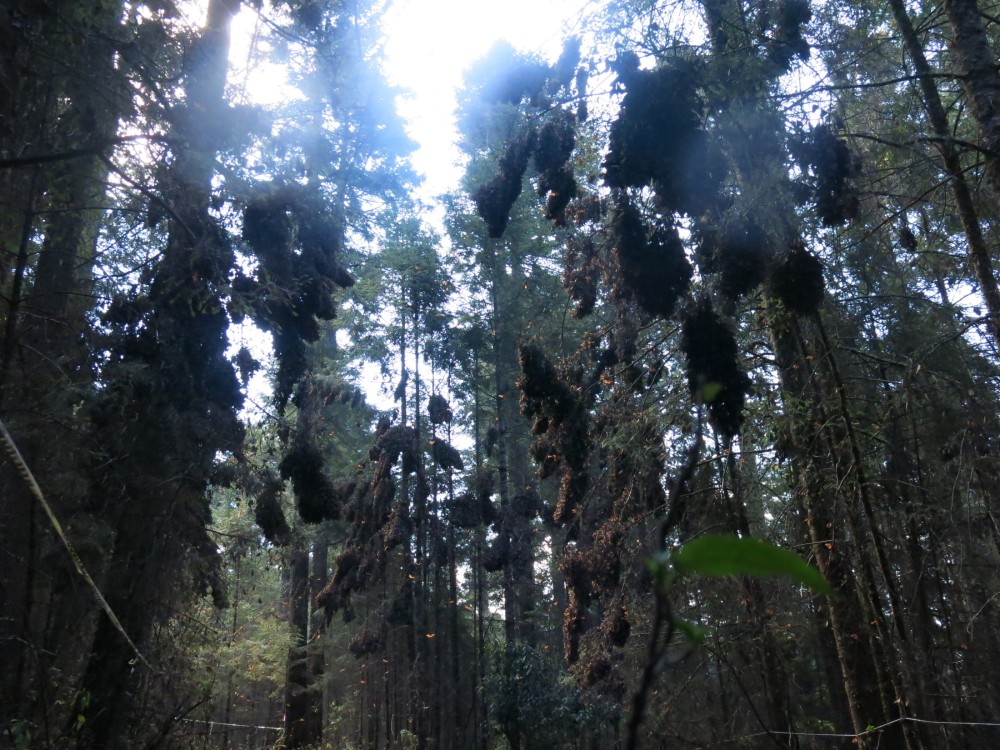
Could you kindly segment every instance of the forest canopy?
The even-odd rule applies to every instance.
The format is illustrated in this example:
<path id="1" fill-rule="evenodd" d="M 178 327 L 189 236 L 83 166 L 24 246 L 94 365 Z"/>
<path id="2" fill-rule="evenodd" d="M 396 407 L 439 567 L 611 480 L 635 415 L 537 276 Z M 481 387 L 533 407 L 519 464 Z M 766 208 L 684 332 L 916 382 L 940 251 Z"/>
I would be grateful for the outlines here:
<path id="1" fill-rule="evenodd" d="M 556 750 L 716 747 L 947 749 L 991 747 L 1000 743 L 999 629 L 1000 559 L 1000 293 L 996 272 L 1000 199 L 1000 17 L 995 3 L 813 0 L 617 0 L 583 5 L 551 56 L 498 41 L 464 71 L 454 116 L 462 175 L 443 195 L 427 196 L 414 167 L 414 142 L 383 63 L 388 0 L 206 0 L 202 3 L 16 0 L 0 7 L 0 593 L 0 746 L 15 748 L 372 748 Z M 232 62 L 237 17 L 254 19 L 245 70 Z M 258 98 L 246 85 L 263 68 L 282 82 Z"/>

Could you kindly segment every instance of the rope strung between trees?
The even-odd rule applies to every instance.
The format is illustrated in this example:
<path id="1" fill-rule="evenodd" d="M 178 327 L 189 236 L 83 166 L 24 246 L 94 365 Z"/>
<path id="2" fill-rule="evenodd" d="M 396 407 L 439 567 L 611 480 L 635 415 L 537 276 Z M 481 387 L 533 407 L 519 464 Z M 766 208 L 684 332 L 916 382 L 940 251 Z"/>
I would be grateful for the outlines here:
<path id="1" fill-rule="evenodd" d="M 45 498 L 39 485 L 2 420 L 0 420 L 0 430 L 6 451 L 12 460 L 20 475 L 42 507 L 58 537 L 67 551 L 78 573 L 92 590 L 101 606 L 112 624 L 124 638 L 140 662 L 152 671 L 157 672 L 143 655 L 127 633 L 96 584 L 86 569 L 78 554 L 66 536 L 58 519 Z"/>

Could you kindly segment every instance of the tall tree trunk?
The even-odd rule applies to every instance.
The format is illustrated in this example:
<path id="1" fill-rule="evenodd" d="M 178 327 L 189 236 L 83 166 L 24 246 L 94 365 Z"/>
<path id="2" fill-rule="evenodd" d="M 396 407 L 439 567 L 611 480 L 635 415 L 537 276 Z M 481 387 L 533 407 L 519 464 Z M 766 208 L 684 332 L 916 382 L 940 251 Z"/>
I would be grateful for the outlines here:
<path id="1" fill-rule="evenodd" d="M 861 445 L 856 432 L 847 394 L 836 353 L 830 343 L 822 320 L 817 316 L 814 322 L 818 335 L 820 361 L 828 373 L 827 377 L 813 375 L 828 391 L 832 389 L 831 400 L 839 417 L 828 422 L 835 441 L 844 446 L 845 460 L 837 462 L 842 467 L 843 483 L 852 485 L 860 522 L 856 531 L 859 547 L 874 549 L 876 555 L 871 567 L 879 572 L 869 583 L 869 618 L 880 634 L 878 641 L 882 646 L 886 667 L 894 692 L 892 703 L 902 719 L 914 711 L 926 716 L 922 692 L 913 675 L 915 656 L 910 632 L 904 617 L 904 609 L 895 572 L 890 564 L 888 546 L 874 507 L 872 486 L 868 479 Z M 921 747 L 920 728 L 909 722 L 902 722 L 901 729 L 909 747 Z M 870 545 L 860 542 L 866 537 L 870 540 Z"/>
<path id="2" fill-rule="evenodd" d="M 866 734 L 867 727 L 882 725 L 888 719 L 882 710 L 882 695 L 879 688 L 878 669 L 871 651 L 872 637 L 858 594 L 849 532 L 841 505 L 822 477 L 820 468 L 827 460 L 821 448 L 808 448 L 817 444 L 813 430 L 821 421 L 815 416 L 816 398 L 806 376 L 805 362 L 799 353 L 798 324 L 789 320 L 770 324 L 786 413 L 788 436 L 788 458 L 805 514 L 804 521 L 820 571 L 837 593 L 825 602 L 852 726 L 838 729 L 849 729 L 860 735 L 859 748 L 874 748 L 874 740 Z"/>
<path id="3" fill-rule="evenodd" d="M 504 632 L 505 655 L 501 669 L 506 669 L 512 659 L 523 621 L 518 593 L 518 567 L 514 560 L 515 546 L 520 544 L 515 526 L 510 470 L 511 448 L 511 432 L 514 416 L 514 388 L 510 373 L 512 345 L 509 340 L 513 333 L 512 311 L 506 296 L 506 269 L 499 257 L 502 247 L 501 241 L 490 239 L 488 249 L 490 256 L 490 274 L 491 314 L 496 422 L 497 485 L 500 498 L 499 526 L 494 544 L 500 544 L 503 556 Z M 512 750 L 520 750 L 521 741 L 519 720 L 516 716 L 508 725 L 505 735 Z"/>
<path id="4" fill-rule="evenodd" d="M 314 745 L 323 741 L 325 722 L 325 700 L 324 679 L 326 667 L 325 611 L 316 605 L 317 598 L 328 581 L 329 555 L 329 542 L 326 528 L 322 527 L 315 533 L 312 544 L 309 602 L 310 614 L 309 640 L 307 645 L 308 671 L 308 703 L 307 718 L 310 741 Z"/>
<path id="5" fill-rule="evenodd" d="M 314 741 L 310 716 L 311 703 L 309 693 L 310 683 L 308 661 L 309 625 L 310 565 L 308 547 L 298 546 L 291 552 L 289 562 L 288 617 L 291 639 L 288 654 L 285 693 L 285 744 L 290 749 L 306 747 Z"/>
<path id="6" fill-rule="evenodd" d="M 969 107 L 980 133 L 980 142 L 986 165 L 986 175 L 993 191 L 994 198 L 1000 205 L 1000 76 L 997 69 L 996 57 L 988 36 L 977 0 L 945 0 L 944 5 L 954 37 L 951 47 L 961 70 L 961 81 L 968 97 Z"/>
<path id="7" fill-rule="evenodd" d="M 946 172 L 950 179 L 958 215 L 967 238 L 969 258 L 989 315 L 988 327 L 996 345 L 1000 346 L 1000 288 L 996 279 L 990 252 L 981 227 L 970 187 L 966 180 L 959 154 L 955 146 L 945 110 L 931 70 L 903 0 L 889 0 L 890 7 L 917 75 L 923 96 L 923 101 L 934 135 L 941 141 L 938 146 Z M 974 100 L 974 107 L 984 107 L 982 115 L 995 118 L 993 91 L 992 87 L 984 87 L 981 103 Z M 974 70 L 981 73 L 981 50 L 970 42 L 967 50 L 956 49 L 958 56 L 969 55 L 968 63 L 976 65 Z M 993 138 L 998 124 L 991 120 L 986 124 L 990 127 L 989 138 Z M 960 0 L 950 6 L 975 5 L 965 0 Z M 968 12 L 958 14 L 964 21 Z M 949 6 L 949 14 L 958 10 Z M 984 82 L 989 76 L 982 76 Z"/>
<path id="8" fill-rule="evenodd" d="M 431 612 L 429 573 L 434 561 L 430 553 L 431 541 L 430 533 L 431 525 L 428 509 L 430 490 L 424 463 L 421 404 L 422 400 L 422 383 L 420 371 L 421 343 L 421 317 L 419 308 L 414 298 L 413 310 L 414 406 L 412 417 L 417 464 L 416 469 L 416 485 L 414 493 L 414 524 L 416 529 L 417 567 L 415 625 L 416 659 L 412 666 L 415 683 L 413 710 L 418 750 L 425 750 L 432 733 L 431 724 L 434 712 L 432 676 L 434 666 L 431 662 L 431 645 L 428 640 Z"/>
<path id="9" fill-rule="evenodd" d="M 477 750 L 486 750 L 489 724 L 488 707 L 485 700 L 486 652 L 485 620 L 486 614 L 486 588 L 484 579 L 483 556 L 485 548 L 485 526 L 482 522 L 482 509 L 479 505 L 481 486 L 487 481 L 484 466 L 484 427 L 481 420 L 483 413 L 481 398 L 482 389 L 478 386 L 482 378 L 481 369 L 480 351 L 477 347 L 473 352 L 474 434 L 475 468 L 474 500 L 481 521 L 474 530 L 473 556 L 471 562 L 473 581 L 474 607 L 474 687 L 472 703 L 472 714 L 474 741 L 470 746 Z"/>
<path id="10" fill-rule="evenodd" d="M 86 468 L 91 451 L 84 443 L 76 412 L 82 399 L 78 385 L 90 379 L 84 335 L 89 310 L 91 269 L 105 191 L 107 145 L 99 153 L 52 165 L 3 170 L 0 180 L 0 294 L 6 309 L 0 309 L 0 411 L 48 500 L 83 551 L 86 565 L 98 577 L 102 569 L 107 540 L 101 521 L 80 511 L 87 494 Z M 0 626 L 0 662 L 8 665 L 0 679 L 0 727 L 14 718 L 52 730 L 64 724 L 94 630 L 94 599 L 65 554 L 39 554 L 54 544 L 52 532 L 20 477 L 6 460 L 0 460 L 0 544 L 9 562 L 0 573 Z M 121 72 L 114 67 L 114 43 L 121 18 L 121 3 L 101 2 L 79 19 L 58 18 L 49 9 L 17 2 L 0 11 L 7 62 L 20 61 L 0 73 L 5 109 L 0 115 L 0 150 L 6 155 L 77 149 L 113 136 L 123 109 Z M 64 40 L 73 33 L 87 37 L 88 44 L 68 46 Z M 77 529 L 89 529 L 94 545 L 76 537 Z M 19 75 L 29 61 L 35 76 Z M 56 258 L 63 260 L 57 273 L 52 269 Z"/>
<path id="11" fill-rule="evenodd" d="M 228 251 L 209 214 L 216 152 L 225 144 L 204 128 L 201 119 L 223 110 L 231 21 L 238 9 L 238 0 L 210 0 L 205 28 L 190 48 L 183 80 L 186 98 L 174 125 L 175 159 L 170 172 L 175 219 L 170 223 L 166 247 L 148 294 L 159 335 L 138 358 L 149 367 L 162 396 L 152 400 L 140 390 L 127 391 L 117 405 L 127 416 L 127 429 L 105 431 L 110 450 L 122 462 L 112 467 L 97 491 L 118 521 L 106 597 L 139 648 L 146 647 L 154 623 L 164 614 L 159 595 L 173 578 L 186 572 L 182 565 L 184 547 L 197 546 L 199 554 L 210 555 L 214 548 L 203 535 L 208 513 L 204 490 L 216 452 L 233 449 L 241 434 L 235 412 L 236 380 L 224 356 L 226 319 L 217 292 L 229 274 Z M 103 615 L 82 687 L 95 720 L 86 722 L 79 736 L 79 747 L 108 749 L 132 745 L 129 734 L 139 728 L 134 713 L 141 690 L 141 669 L 133 669 L 121 637 Z M 203 439 L 189 444 L 178 441 L 163 452 L 151 446 L 149 438 L 185 423 L 207 430 Z"/>
<path id="12" fill-rule="evenodd" d="M 93 265 L 104 208 L 109 147 L 105 146 L 99 153 L 54 166 L 47 179 L 48 205 L 57 208 L 48 214 L 30 294 L 24 299 L 20 324 L 13 339 L 18 348 L 18 362 L 25 374 L 16 389 L 18 405 L 39 416 L 32 425 L 19 420 L 29 439 L 23 446 L 38 472 L 41 483 L 62 524 L 71 529 L 72 541 L 86 551 L 88 570 L 100 576 L 109 550 L 110 527 L 87 506 L 88 449 L 74 417 L 82 402 L 80 386 L 94 377 L 86 345 L 87 313 L 93 309 Z M 45 645 L 35 662 L 39 679 L 55 687 L 51 674 L 79 676 L 85 660 L 86 643 L 94 635 L 94 617 L 79 619 L 79 613 L 93 608 L 93 593 L 80 581 L 67 556 L 61 556 L 44 579 L 52 583 L 35 591 L 39 607 L 33 632 L 44 635 Z M 57 122 L 57 138 L 69 148 L 85 133 L 88 140 L 110 143 L 125 107 L 114 67 L 114 50 L 110 41 L 96 41 L 116 27 L 120 10 L 114 3 L 98 4 L 99 14 L 92 19 L 95 73 L 76 84 L 72 105 Z M 47 524 L 30 528 L 29 535 L 46 545 L 53 535 Z M 60 726 L 64 718 L 54 706 L 49 706 L 49 720 Z M 69 705 L 68 696 L 62 695 L 55 705 Z M 62 686 L 68 691 L 74 687 L 69 681 Z"/>
<path id="13" fill-rule="evenodd" d="M 509 646 L 521 639 L 535 643 L 534 616 L 536 596 L 534 573 L 535 536 L 533 527 L 518 509 L 518 496 L 531 489 L 531 469 L 527 453 L 526 428 L 520 418 L 517 403 L 516 375 L 518 339 L 522 332 L 523 314 L 518 308 L 516 290 L 522 289 L 523 281 L 519 258 L 512 258 L 510 275 L 506 269 L 507 263 L 499 256 L 505 249 L 501 240 L 489 240 L 491 313 L 496 419 L 497 486 L 500 497 L 500 526 L 498 534 L 505 550 L 503 569 L 505 641 Z"/>
<path id="14" fill-rule="evenodd" d="M 241 551 L 237 549 L 234 564 L 234 583 L 231 603 L 232 611 L 228 646 L 232 647 L 236 642 L 241 588 L 241 572 L 243 556 Z M 227 677 L 226 697 L 223 718 L 224 725 L 220 745 L 220 750 L 227 750 L 230 746 L 230 726 L 233 716 L 233 684 L 235 675 L 231 672 Z"/>

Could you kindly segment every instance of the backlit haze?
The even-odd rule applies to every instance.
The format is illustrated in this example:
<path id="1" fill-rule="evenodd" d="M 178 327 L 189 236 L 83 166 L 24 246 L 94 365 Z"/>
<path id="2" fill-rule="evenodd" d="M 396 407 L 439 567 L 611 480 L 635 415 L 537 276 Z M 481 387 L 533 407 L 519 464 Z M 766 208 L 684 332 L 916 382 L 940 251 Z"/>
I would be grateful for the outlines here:
<path id="1" fill-rule="evenodd" d="M 455 94 L 466 68 L 485 55 L 494 42 L 505 38 L 517 51 L 537 53 L 551 63 L 561 51 L 564 34 L 580 26 L 585 0 L 395 0 L 383 20 L 384 45 L 381 57 L 383 72 L 390 84 L 403 90 L 397 101 L 398 111 L 407 123 L 408 134 L 419 146 L 411 161 L 415 169 L 426 181 L 420 193 L 427 198 L 455 188 L 462 171 L 455 145 Z M 281 84 L 283 77 L 280 65 L 263 61 L 253 53 L 259 21 L 255 12 L 245 7 L 235 19 L 231 60 L 230 84 L 243 89 L 247 101 L 263 104 L 277 103 L 295 94 Z"/>
<path id="2" fill-rule="evenodd" d="M 414 168 L 426 178 L 425 193 L 436 195 L 454 187 L 462 173 L 453 144 L 456 137 L 454 122 L 455 91 L 461 85 L 463 72 L 474 62 L 484 56 L 495 41 L 504 39 L 521 52 L 536 52 L 552 63 L 561 51 L 564 29 L 578 26 L 583 0 L 400 0 L 393 5 L 383 24 L 386 37 L 384 70 L 389 82 L 412 92 L 398 101 L 399 113 L 408 121 L 408 133 L 420 146 L 413 158 Z"/>

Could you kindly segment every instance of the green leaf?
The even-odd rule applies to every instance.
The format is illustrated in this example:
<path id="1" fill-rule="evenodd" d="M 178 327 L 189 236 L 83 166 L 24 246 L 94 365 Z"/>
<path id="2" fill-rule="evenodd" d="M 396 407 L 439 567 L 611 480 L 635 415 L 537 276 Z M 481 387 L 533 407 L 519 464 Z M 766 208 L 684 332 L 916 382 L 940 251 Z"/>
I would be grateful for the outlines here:
<path id="1" fill-rule="evenodd" d="M 712 404 L 720 394 L 724 387 L 722 383 L 716 382 L 706 382 L 701 388 L 701 399 L 704 404 Z"/>
<path id="2" fill-rule="evenodd" d="M 760 540 L 726 535 L 707 535 L 691 541 L 676 550 L 671 558 L 678 573 L 699 574 L 713 576 L 742 576 L 763 577 L 779 575 L 786 576 L 820 593 L 832 595 L 834 591 L 818 571 L 792 552 Z"/>
<path id="3" fill-rule="evenodd" d="M 665 593 L 671 586 L 674 572 L 670 565 L 669 554 L 666 550 L 657 553 L 646 561 L 646 565 L 652 576 L 660 593 Z"/>
<path id="4" fill-rule="evenodd" d="M 704 643 L 708 630 L 689 621 L 678 618 L 674 620 L 674 625 L 685 637 L 691 644 L 700 645 Z"/>

